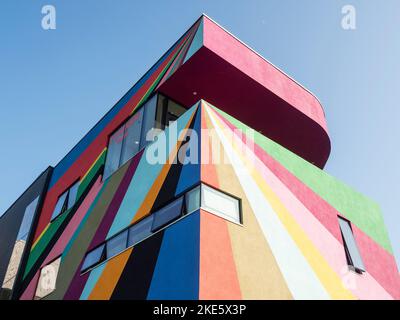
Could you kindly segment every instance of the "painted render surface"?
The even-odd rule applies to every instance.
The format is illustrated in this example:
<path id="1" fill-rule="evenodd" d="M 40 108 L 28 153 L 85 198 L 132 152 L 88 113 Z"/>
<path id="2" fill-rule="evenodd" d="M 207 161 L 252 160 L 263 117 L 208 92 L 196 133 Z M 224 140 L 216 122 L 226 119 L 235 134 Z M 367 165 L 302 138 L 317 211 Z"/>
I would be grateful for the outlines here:
<path id="1" fill-rule="evenodd" d="M 61 257 L 55 290 L 44 299 L 351 299 L 400 299 L 400 278 L 380 209 L 375 203 L 321 170 L 331 150 L 322 107 L 314 96 L 206 17 L 201 17 L 64 158 L 54 169 L 37 223 L 32 231 L 32 244 L 19 275 L 21 279 L 14 291 L 15 299 L 34 299 L 42 268 Z M 147 154 L 154 151 L 157 141 L 148 145 L 107 179 L 103 179 L 109 136 L 153 94 L 158 92 L 173 98 L 189 109 L 175 122 L 179 134 L 175 137 L 172 125 L 165 130 L 166 141 L 171 141 L 163 160 L 175 159 L 184 147 L 197 148 L 200 163 L 148 163 Z M 202 208 L 188 214 L 134 246 L 82 274 L 82 265 L 86 253 L 201 182 L 241 199 L 242 224 L 233 223 Z M 366 269 L 362 274 L 349 270 L 338 219 L 339 215 L 349 220 Z M 51 216 L 59 196 L 78 178 L 80 182 L 76 204 L 51 222 Z M 214 163 L 209 160 L 213 139 L 218 142 L 222 155 L 230 161 Z M 247 89 L 252 95 L 238 94 L 237 85 Z M 263 123 L 263 114 L 268 114 L 276 123 Z M 292 122 L 291 130 L 278 130 Z"/>

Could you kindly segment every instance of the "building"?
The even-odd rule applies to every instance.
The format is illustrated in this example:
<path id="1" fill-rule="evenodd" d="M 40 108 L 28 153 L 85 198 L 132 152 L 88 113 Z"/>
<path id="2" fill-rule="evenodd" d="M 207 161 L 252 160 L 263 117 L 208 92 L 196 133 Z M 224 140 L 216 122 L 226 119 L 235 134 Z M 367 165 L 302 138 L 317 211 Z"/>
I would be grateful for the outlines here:
<path id="1" fill-rule="evenodd" d="M 55 167 L 49 167 L 0 219 L 0 280 L 3 284 L 2 297 L 16 299 L 370 299 L 400 299 L 400 278 L 379 206 L 322 170 L 330 154 L 330 142 L 323 108 L 315 96 L 209 18 L 203 15 L 190 28 L 111 109 Z"/>

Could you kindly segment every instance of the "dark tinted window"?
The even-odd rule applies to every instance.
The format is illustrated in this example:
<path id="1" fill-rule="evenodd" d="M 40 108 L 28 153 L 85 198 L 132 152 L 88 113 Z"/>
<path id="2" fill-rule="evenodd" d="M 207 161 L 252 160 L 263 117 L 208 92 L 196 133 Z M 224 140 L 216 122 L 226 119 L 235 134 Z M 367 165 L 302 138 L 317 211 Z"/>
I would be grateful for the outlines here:
<path id="1" fill-rule="evenodd" d="M 170 204 L 164 207 L 155 213 L 154 214 L 154 219 L 152 227 L 153 232 L 164 226 L 169 223 L 181 216 L 182 212 L 183 201 L 183 197 L 181 197 L 176 200 Z"/>
<path id="2" fill-rule="evenodd" d="M 105 259 L 105 245 L 103 244 L 94 250 L 88 253 L 85 258 L 84 262 L 82 266 L 82 270 L 86 270 L 90 268 L 99 263 Z"/>
<path id="3" fill-rule="evenodd" d="M 107 241 L 107 258 L 113 257 L 114 256 L 126 249 L 127 245 L 128 231 L 126 231 L 114 237 Z"/>

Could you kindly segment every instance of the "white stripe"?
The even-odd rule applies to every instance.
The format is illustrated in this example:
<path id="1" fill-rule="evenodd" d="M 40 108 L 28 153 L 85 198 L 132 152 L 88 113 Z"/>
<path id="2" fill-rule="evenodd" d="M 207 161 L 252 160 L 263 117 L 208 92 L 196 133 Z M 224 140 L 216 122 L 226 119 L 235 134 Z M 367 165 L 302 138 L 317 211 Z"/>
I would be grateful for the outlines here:
<path id="1" fill-rule="evenodd" d="M 274 255 L 279 267 L 294 298 L 295 299 L 330 299 L 329 295 L 300 251 L 297 247 L 294 241 L 290 236 L 259 188 L 254 180 L 249 173 L 247 168 L 228 142 L 222 131 L 207 106 L 207 111 L 219 137 L 227 155 L 241 184 L 266 239 Z"/>

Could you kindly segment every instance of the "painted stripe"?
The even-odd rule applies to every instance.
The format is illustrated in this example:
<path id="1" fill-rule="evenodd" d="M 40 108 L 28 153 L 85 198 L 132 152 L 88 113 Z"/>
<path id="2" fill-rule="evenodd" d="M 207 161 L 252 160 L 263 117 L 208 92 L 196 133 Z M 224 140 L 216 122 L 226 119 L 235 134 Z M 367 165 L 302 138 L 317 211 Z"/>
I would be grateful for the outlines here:
<path id="1" fill-rule="evenodd" d="M 263 194 L 254 180 L 247 174 L 245 174 L 242 161 L 232 149 L 216 122 L 216 119 L 209 113 L 209 107 L 205 107 L 207 111 L 220 139 L 237 175 L 245 193 L 267 240 L 272 250 L 288 286 L 292 294 L 295 299 L 328 299 L 330 296 L 320 282 L 304 257 L 278 217 L 276 215 L 270 204 L 266 200 Z M 241 168 L 235 164 L 242 164 Z M 296 264 L 296 268 L 292 267 Z"/>

